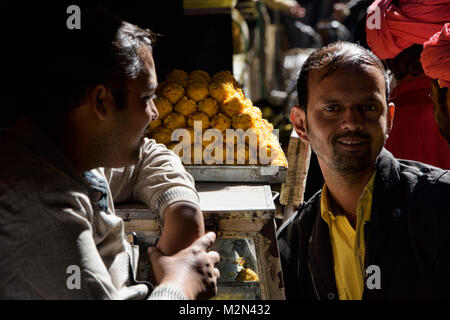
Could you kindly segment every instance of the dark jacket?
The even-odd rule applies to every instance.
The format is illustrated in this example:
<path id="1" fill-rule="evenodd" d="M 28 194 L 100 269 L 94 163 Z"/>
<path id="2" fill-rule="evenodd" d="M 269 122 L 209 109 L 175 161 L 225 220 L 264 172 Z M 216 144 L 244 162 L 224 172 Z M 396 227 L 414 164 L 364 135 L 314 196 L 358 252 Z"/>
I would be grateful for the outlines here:
<path id="1" fill-rule="evenodd" d="M 366 245 L 365 268 L 375 265 L 379 267 L 381 288 L 374 288 L 371 277 L 371 285 L 367 286 L 367 281 L 374 273 L 366 275 L 363 299 L 429 299 L 450 297 L 450 172 L 414 161 L 397 160 L 387 151 L 383 149 L 376 162 L 377 173 L 375 178 L 371 217 L 371 221 L 364 225 L 364 230 Z M 338 299 L 333 264 L 333 259 L 328 226 L 320 214 L 320 191 L 307 202 L 302 204 L 297 212 L 278 229 L 278 240 L 287 299 Z"/>

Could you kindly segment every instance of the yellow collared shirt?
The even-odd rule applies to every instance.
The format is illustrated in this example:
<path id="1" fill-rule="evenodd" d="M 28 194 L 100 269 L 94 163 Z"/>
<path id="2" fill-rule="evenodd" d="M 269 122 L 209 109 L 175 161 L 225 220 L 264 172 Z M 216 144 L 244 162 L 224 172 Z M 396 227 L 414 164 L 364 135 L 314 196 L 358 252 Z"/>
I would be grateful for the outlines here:
<path id="1" fill-rule="evenodd" d="M 354 230 L 345 215 L 333 213 L 330 205 L 328 191 L 326 184 L 323 185 L 321 200 L 321 215 L 324 220 L 329 226 L 331 243 L 333 255 L 336 284 L 340 300 L 361 300 L 364 288 L 364 258 L 365 252 L 364 229 L 364 223 L 370 221 L 373 189 L 374 187 L 375 173 L 374 173 L 365 188 L 358 202 L 357 209 L 357 224 Z"/>

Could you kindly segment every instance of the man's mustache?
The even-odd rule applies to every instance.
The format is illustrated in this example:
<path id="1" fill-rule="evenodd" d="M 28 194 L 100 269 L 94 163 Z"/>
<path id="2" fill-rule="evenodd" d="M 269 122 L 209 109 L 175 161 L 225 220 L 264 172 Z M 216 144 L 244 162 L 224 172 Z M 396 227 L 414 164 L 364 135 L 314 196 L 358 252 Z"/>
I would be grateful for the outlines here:
<path id="1" fill-rule="evenodd" d="M 333 144 L 337 142 L 337 140 L 344 138 L 350 138 L 348 139 L 357 138 L 366 140 L 370 142 L 371 140 L 371 139 L 370 135 L 363 133 L 359 131 L 348 131 L 348 132 L 337 134 L 332 137 L 331 141 Z"/>

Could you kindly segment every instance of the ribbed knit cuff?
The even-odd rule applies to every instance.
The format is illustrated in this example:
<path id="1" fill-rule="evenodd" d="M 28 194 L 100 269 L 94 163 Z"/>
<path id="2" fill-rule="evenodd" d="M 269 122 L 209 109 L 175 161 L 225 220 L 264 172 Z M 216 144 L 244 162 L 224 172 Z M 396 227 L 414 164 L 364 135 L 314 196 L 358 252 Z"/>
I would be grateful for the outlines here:
<path id="1" fill-rule="evenodd" d="M 194 204 L 200 208 L 200 204 L 198 194 L 191 189 L 184 187 L 174 187 L 162 193 L 158 198 L 155 204 L 154 208 L 155 212 L 159 212 L 159 217 L 164 221 L 163 213 L 168 206 L 174 203 L 182 201 L 190 202 Z"/>
<path id="2" fill-rule="evenodd" d="M 151 300 L 189 300 L 188 296 L 184 293 L 184 291 L 180 289 L 180 287 L 173 285 L 167 284 L 165 285 L 161 285 L 155 288 L 151 294 L 148 299 Z"/>

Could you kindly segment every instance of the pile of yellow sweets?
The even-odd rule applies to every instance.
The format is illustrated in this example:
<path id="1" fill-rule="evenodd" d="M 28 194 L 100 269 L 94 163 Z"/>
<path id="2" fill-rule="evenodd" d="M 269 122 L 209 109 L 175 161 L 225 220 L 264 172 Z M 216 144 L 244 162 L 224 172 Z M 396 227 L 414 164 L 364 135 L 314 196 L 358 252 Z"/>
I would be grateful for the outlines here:
<path id="1" fill-rule="evenodd" d="M 252 104 L 251 100 L 246 97 L 231 73 L 227 71 L 220 71 L 212 77 L 206 72 L 202 70 L 195 70 L 189 74 L 182 70 L 177 69 L 172 71 L 158 87 L 154 101 L 159 113 L 159 118 L 150 123 L 147 133 L 148 137 L 156 140 L 156 142 L 164 144 L 182 158 L 184 164 L 212 164 L 204 159 L 207 150 L 213 157 L 222 159 L 221 164 L 233 165 L 240 164 L 266 164 L 287 167 L 287 161 L 277 138 L 273 133 L 273 127 L 267 120 L 263 119 L 261 110 Z M 191 143 L 191 148 L 182 148 L 183 140 L 186 135 L 174 134 L 176 129 L 186 129 L 191 141 L 184 141 Z M 215 155 L 216 148 L 212 149 L 213 143 L 222 145 L 222 155 Z M 184 156 L 184 150 L 190 150 L 191 154 Z M 246 135 L 240 135 L 232 136 L 235 132 Z M 210 132 L 216 133 L 211 136 Z"/>

